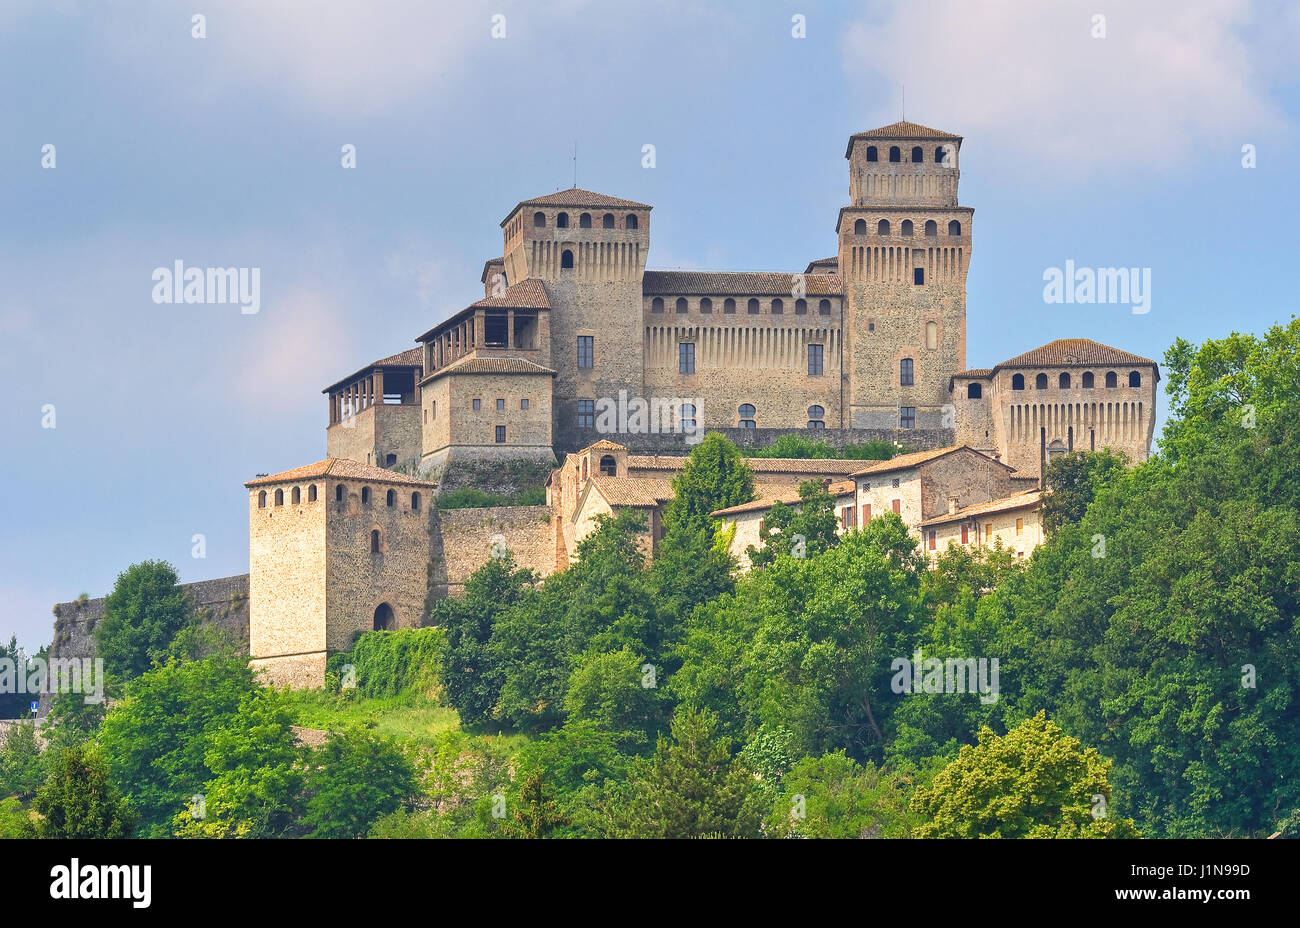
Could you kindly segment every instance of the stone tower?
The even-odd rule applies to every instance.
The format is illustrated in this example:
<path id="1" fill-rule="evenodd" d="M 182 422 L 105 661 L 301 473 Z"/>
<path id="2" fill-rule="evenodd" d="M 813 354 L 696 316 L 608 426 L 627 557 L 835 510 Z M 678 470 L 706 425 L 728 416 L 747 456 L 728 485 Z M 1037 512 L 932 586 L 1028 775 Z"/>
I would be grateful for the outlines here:
<path id="1" fill-rule="evenodd" d="M 850 205 L 840 210 L 838 268 L 844 283 L 846 425 L 857 428 L 935 428 L 953 425 L 944 412 L 951 377 L 965 368 L 966 277 L 970 259 L 973 209 L 958 205 L 959 155 L 961 137 L 913 123 L 901 122 L 851 136 L 846 153 L 850 166 Z"/>
<path id="2" fill-rule="evenodd" d="M 557 445 L 566 447 L 576 426 L 579 401 L 618 396 L 619 389 L 639 392 L 644 383 L 642 343 L 642 283 L 649 241 L 649 205 L 574 188 L 519 203 L 503 221 L 505 278 L 512 284 L 530 278 L 542 280 L 550 300 L 551 365 L 554 369 L 553 438 Z"/>

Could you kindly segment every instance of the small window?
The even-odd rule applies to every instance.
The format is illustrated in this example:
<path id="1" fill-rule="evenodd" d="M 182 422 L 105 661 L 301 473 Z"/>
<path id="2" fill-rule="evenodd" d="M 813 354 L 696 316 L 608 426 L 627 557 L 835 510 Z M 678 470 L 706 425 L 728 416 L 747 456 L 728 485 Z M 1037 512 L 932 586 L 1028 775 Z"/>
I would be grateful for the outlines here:
<path id="1" fill-rule="evenodd" d="M 546 219 L 544 213 L 540 212 L 536 212 L 534 215 L 534 228 L 544 228 L 546 225 Z"/>
<path id="2" fill-rule="evenodd" d="M 278 507 L 284 505 L 284 494 L 282 489 L 276 489 L 274 495 L 274 505 Z"/>
<path id="3" fill-rule="evenodd" d="M 361 491 L 361 500 L 362 504 L 369 504 L 370 500 L 370 491 L 368 487 L 363 487 Z"/>
<path id="4" fill-rule="evenodd" d="M 889 153 L 889 161 L 892 163 L 901 163 L 901 149 L 897 146 L 891 146 Z"/>
<path id="5" fill-rule="evenodd" d="M 934 149 L 934 164 L 944 164 L 946 152 L 944 146 L 939 146 Z"/>
<path id="6" fill-rule="evenodd" d="M 857 219 L 854 225 L 854 234 L 859 235 L 866 235 L 867 231 L 867 222 L 863 219 Z"/>
<path id="7" fill-rule="evenodd" d="M 611 476 L 615 476 L 617 471 L 615 458 L 611 455 L 603 455 L 600 461 L 599 468 L 602 475 Z"/>
<path id="8" fill-rule="evenodd" d="M 808 372 L 809 376 L 820 376 L 824 374 L 823 357 L 823 350 L 824 346 L 819 344 L 811 344 L 807 346 L 808 350 Z"/>
<path id="9" fill-rule="evenodd" d="M 890 233 L 890 225 L 889 221 L 885 219 L 880 219 L 877 225 L 877 232 L 878 236 L 888 236 Z"/>
<path id="10" fill-rule="evenodd" d="M 505 411 L 505 398 L 498 398 L 496 401 L 496 411 L 501 412 Z"/>
<path id="11" fill-rule="evenodd" d="M 267 494 L 264 490 L 259 492 L 258 497 L 258 508 L 266 508 L 267 504 Z"/>
<path id="12" fill-rule="evenodd" d="M 580 428 L 590 429 L 594 428 L 594 400 L 588 399 L 579 399 L 577 402 L 577 427 Z"/>
<path id="13" fill-rule="evenodd" d="M 831 315 L 832 309 L 831 303 L 829 299 L 822 299 L 819 303 L 819 315 L 826 316 Z"/>
<path id="14" fill-rule="evenodd" d="M 1020 373 L 1015 373 L 1012 378 L 1012 390 L 1021 391 L 1025 389 L 1025 384 L 1024 375 Z"/>
<path id="15" fill-rule="evenodd" d="M 923 163 L 924 159 L 923 150 L 921 146 L 914 146 L 911 151 L 911 161 L 914 163 Z"/>
<path id="16" fill-rule="evenodd" d="M 651 311 L 654 313 L 662 313 L 664 310 L 664 300 L 660 297 L 655 297 L 652 301 Z"/>
<path id="17" fill-rule="evenodd" d="M 914 366 L 913 359 L 909 358 L 905 358 L 900 360 L 900 385 L 905 386 L 914 385 Z"/>
<path id="18" fill-rule="evenodd" d="M 847 530 L 855 528 L 854 520 L 855 510 L 853 506 L 846 506 L 841 508 L 841 523 L 844 529 Z"/>
<path id="19" fill-rule="evenodd" d="M 413 492 L 411 496 L 411 509 L 414 511 L 419 511 L 421 504 L 421 494 L 418 492 Z"/>
<path id="20" fill-rule="evenodd" d="M 747 304 L 747 310 L 748 314 L 759 314 L 759 300 L 751 298 Z"/>
<path id="21" fill-rule="evenodd" d="M 436 420 L 437 414 L 437 401 L 435 400 L 431 402 L 431 417 Z"/>
<path id="22" fill-rule="evenodd" d="M 1058 389 L 1069 389 L 1071 386 L 1071 378 L 1069 372 L 1062 372 L 1058 378 Z"/>
<path id="23" fill-rule="evenodd" d="M 937 544 L 937 531 L 931 528 L 928 532 L 928 550 L 932 551 L 936 550 Z"/>
<path id="24" fill-rule="evenodd" d="M 962 524 L 961 529 L 961 544 L 966 546 L 969 542 L 969 528 L 968 524 Z"/>
<path id="25" fill-rule="evenodd" d="M 1141 374 L 1135 370 L 1129 373 L 1129 380 L 1128 384 L 1130 388 L 1141 387 Z"/>
<path id="26" fill-rule="evenodd" d="M 874 332 L 875 330 L 875 326 L 874 322 L 869 322 L 868 327 L 868 332 Z"/>
<path id="27" fill-rule="evenodd" d="M 336 502 L 343 502 L 345 493 L 344 485 L 340 484 L 336 486 L 335 498 Z"/>
<path id="28" fill-rule="evenodd" d="M 904 429 L 911 429 L 915 427 L 915 407 L 900 407 L 900 427 Z"/>
<path id="29" fill-rule="evenodd" d="M 481 398 L 473 398 L 472 401 L 472 410 L 477 412 L 481 410 Z"/>
<path id="30" fill-rule="evenodd" d="M 864 527 L 872 520 L 872 504 L 862 504 L 862 524 Z"/>
<path id="31" fill-rule="evenodd" d="M 308 502 L 316 502 L 318 497 L 317 492 L 317 486 L 313 484 L 308 487 Z"/>
<path id="32" fill-rule="evenodd" d="M 1035 389 L 1042 390 L 1047 388 L 1048 384 L 1048 379 L 1046 373 L 1038 373 L 1035 378 Z"/>
<path id="33" fill-rule="evenodd" d="M 394 466 L 397 462 L 397 455 L 394 453 L 388 453 L 385 457 L 385 466 L 389 467 Z"/>
<path id="34" fill-rule="evenodd" d="M 370 552 L 373 554 L 381 553 L 381 535 L 379 529 L 372 529 L 370 536 Z"/>
<path id="35" fill-rule="evenodd" d="M 914 227 L 913 222 L 910 220 L 904 220 L 901 224 L 900 231 L 903 236 L 908 237 L 912 237 L 914 233 Z"/>
<path id="36" fill-rule="evenodd" d="M 756 423 L 755 421 L 756 409 L 754 405 L 745 403 L 738 407 L 739 423 L 739 428 L 756 428 Z"/>
<path id="37" fill-rule="evenodd" d="M 724 306 L 723 310 L 724 314 L 735 314 L 736 310 L 736 302 L 734 298 L 727 298 L 724 302 Z"/>
<path id="38" fill-rule="evenodd" d="M 806 299 L 797 299 L 795 303 L 795 315 L 807 315 L 807 303 Z"/>
<path id="39" fill-rule="evenodd" d="M 900 478 L 893 478 L 891 482 L 892 488 L 900 488 Z"/>
<path id="40" fill-rule="evenodd" d="M 675 310 L 677 314 L 684 314 L 688 312 L 688 301 L 684 298 L 678 298 L 675 305 Z"/>
<path id="41" fill-rule="evenodd" d="M 932 321 L 928 321 L 926 325 L 926 346 L 928 350 L 934 350 L 938 348 L 938 327 L 936 322 Z"/>
<path id="42" fill-rule="evenodd" d="M 957 237 L 961 235 L 962 231 L 960 222 L 955 220 L 951 220 L 948 226 L 948 235 L 951 237 Z"/>
<path id="43" fill-rule="evenodd" d="M 924 268 L 916 267 L 913 274 L 914 280 L 914 285 L 923 285 L 925 281 L 924 278 Z"/>
<path id="44" fill-rule="evenodd" d="M 876 146 L 868 146 L 866 153 L 866 158 L 867 162 L 878 162 L 878 150 Z"/>
<path id="45" fill-rule="evenodd" d="M 692 431 L 696 429 L 696 407 L 692 404 L 687 403 L 681 405 L 679 411 L 679 417 L 680 425 L 683 430 L 690 430 Z"/>
<path id="46" fill-rule="evenodd" d="M 691 374 L 695 373 L 695 343 L 679 343 L 679 373 L 684 374 Z"/>
<path id="47" fill-rule="evenodd" d="M 590 214 L 585 212 L 580 215 L 579 228 L 592 228 L 592 218 Z"/>
<path id="48" fill-rule="evenodd" d="M 562 253 L 561 269 L 574 269 L 574 256 L 572 251 L 566 248 Z"/>
<path id="49" fill-rule="evenodd" d="M 771 314 L 783 314 L 783 309 L 784 305 L 782 300 L 778 298 L 779 299 L 773 299 L 771 305 Z"/>
<path id="50" fill-rule="evenodd" d="M 892 510 L 894 514 L 901 515 L 901 499 L 892 499 Z"/>
<path id="51" fill-rule="evenodd" d="M 712 301 L 708 298 L 703 298 L 700 300 L 699 311 L 703 314 L 712 314 Z"/>
<path id="52" fill-rule="evenodd" d="M 1016 523 L 1016 536 L 1018 537 L 1022 536 L 1023 532 L 1023 518 L 1017 518 Z"/>
<path id="53" fill-rule="evenodd" d="M 530 398 L 521 398 L 520 405 L 521 411 L 528 411 L 530 408 Z"/>
<path id="54" fill-rule="evenodd" d="M 577 366 L 581 369 L 589 369 L 593 368 L 594 362 L 594 336 L 577 336 Z"/>
<path id="55" fill-rule="evenodd" d="M 291 504 L 297 505 L 301 503 L 301 493 L 299 487 L 294 487 L 291 492 Z"/>
<path id="56" fill-rule="evenodd" d="M 615 228 L 615 218 L 612 214 L 606 213 L 602 219 L 602 228 L 604 229 L 611 230 Z"/>
<path id="57" fill-rule="evenodd" d="M 1106 374 L 1105 384 L 1107 388 L 1113 388 L 1117 387 L 1117 375 L 1115 371 L 1111 371 Z"/>
<path id="58" fill-rule="evenodd" d="M 970 383 L 967 387 L 967 399 L 978 399 L 982 398 L 982 385 L 978 383 Z"/>
<path id="59" fill-rule="evenodd" d="M 638 219 L 636 215 L 632 214 L 628 214 L 625 219 L 625 228 L 629 230 L 634 230 L 638 229 Z"/>
<path id="60" fill-rule="evenodd" d="M 937 224 L 934 220 L 930 220 L 925 223 L 924 232 L 927 238 L 935 238 L 937 235 Z"/>
<path id="61" fill-rule="evenodd" d="M 562 212 L 557 215 L 556 224 L 558 228 L 567 228 L 569 225 L 569 218 L 567 213 Z"/>
<path id="62" fill-rule="evenodd" d="M 506 442 L 506 427 L 503 425 L 499 425 L 495 427 L 495 443 L 501 444 Z"/>
<path id="63" fill-rule="evenodd" d="M 806 427 L 812 429 L 825 428 L 824 415 L 824 408 L 819 405 L 813 405 L 808 408 L 807 413 L 808 419 Z"/>
<path id="64" fill-rule="evenodd" d="M 1093 372 L 1089 371 L 1082 374 L 1082 387 L 1086 389 L 1094 388 L 1094 376 Z"/>
<path id="65" fill-rule="evenodd" d="M 395 490 L 389 489 L 386 494 L 386 506 L 393 508 L 396 504 L 396 494 Z"/>

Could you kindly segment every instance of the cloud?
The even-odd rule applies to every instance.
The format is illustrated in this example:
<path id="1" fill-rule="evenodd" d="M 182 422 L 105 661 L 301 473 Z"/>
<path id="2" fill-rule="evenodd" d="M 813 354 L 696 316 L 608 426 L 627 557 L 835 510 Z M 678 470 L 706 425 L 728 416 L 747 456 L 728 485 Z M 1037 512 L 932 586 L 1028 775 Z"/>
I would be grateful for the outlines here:
<path id="1" fill-rule="evenodd" d="M 1118 4 L 1023 0 L 992 0 L 977 4 L 962 0 L 892 0 L 883 16 L 853 24 L 844 37 L 845 65 L 851 77 L 885 78 L 893 91 L 889 105 L 877 113 L 881 124 L 897 120 L 900 85 L 906 85 L 907 114 L 914 121 L 995 142 L 1000 162 L 1047 179 L 1112 171 L 1129 176 L 1188 164 L 1206 147 L 1225 148 L 1225 156 L 1287 125 L 1279 106 L 1270 96 L 1270 81 L 1283 79 L 1280 57 L 1289 43 L 1271 41 L 1277 29 L 1296 31 L 1300 19 L 1293 15 L 1263 15 L 1251 0 L 1163 0 Z M 1105 38 L 1093 38 L 1093 15 L 1105 14 Z"/>

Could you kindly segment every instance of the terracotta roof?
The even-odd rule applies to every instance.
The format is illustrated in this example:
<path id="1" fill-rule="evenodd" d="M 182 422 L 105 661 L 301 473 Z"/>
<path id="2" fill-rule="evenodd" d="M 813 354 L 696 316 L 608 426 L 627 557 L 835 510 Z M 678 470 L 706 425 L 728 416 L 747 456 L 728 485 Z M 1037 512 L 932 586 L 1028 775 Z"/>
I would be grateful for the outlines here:
<path id="1" fill-rule="evenodd" d="M 862 462 L 858 460 L 825 459 L 745 458 L 745 462 L 755 474 L 763 473 L 849 476 Z M 676 470 L 681 469 L 688 458 L 684 456 L 660 455 L 628 455 L 628 469 Z"/>
<path id="2" fill-rule="evenodd" d="M 829 267 L 833 269 L 838 269 L 838 256 L 832 256 L 827 258 L 819 259 L 809 262 L 805 270 L 804 274 L 817 273 L 816 268 Z"/>
<path id="3" fill-rule="evenodd" d="M 1085 338 L 1057 339 L 1056 340 L 996 365 L 993 370 L 1004 368 L 1043 367 L 1077 365 L 1156 365 L 1154 361 Z"/>
<path id="4" fill-rule="evenodd" d="M 628 451 L 627 447 L 613 442 L 606 439 L 601 439 L 579 450 L 577 454 L 592 450 L 605 450 Z"/>
<path id="5" fill-rule="evenodd" d="M 337 387 L 348 383 L 377 368 L 388 367 L 423 367 L 423 348 L 415 347 L 385 358 L 372 362 L 368 365 L 324 388 L 321 393 L 328 393 Z"/>
<path id="6" fill-rule="evenodd" d="M 488 297 L 472 303 L 471 307 L 522 308 L 527 309 L 550 309 L 551 305 L 543 282 L 535 278 L 527 278 L 508 287 L 500 297 Z"/>
<path id="7" fill-rule="evenodd" d="M 1042 490 L 1033 490 L 985 503 L 977 504 L 962 508 L 953 513 L 947 513 L 922 521 L 919 526 L 925 526 L 942 524 L 980 515 L 1038 505 L 1042 496 Z"/>
<path id="8" fill-rule="evenodd" d="M 437 487 L 436 483 L 415 478 L 376 466 L 341 458 L 327 458 L 317 462 L 265 477 L 260 477 L 246 483 L 246 487 L 327 477 L 394 483 L 430 487 Z"/>
<path id="9" fill-rule="evenodd" d="M 589 207 L 601 207 L 651 209 L 649 205 L 575 187 L 523 201 L 516 206 L 535 205 Z"/>
<path id="10" fill-rule="evenodd" d="M 427 380 L 451 373 L 460 374 L 496 374 L 500 373 L 511 374 L 556 374 L 554 370 L 524 359 L 509 357 L 470 357 L 460 359 L 434 371 Z"/>
<path id="11" fill-rule="evenodd" d="M 853 142 L 858 139 L 882 138 L 887 139 L 946 139 L 960 142 L 963 138 L 957 135 L 908 121 L 900 121 L 886 126 L 853 134 L 849 140 L 846 152 L 846 158 L 850 156 Z"/>
<path id="12" fill-rule="evenodd" d="M 491 259 L 485 262 L 481 278 L 481 282 L 486 283 L 488 272 L 489 269 L 495 265 L 504 266 L 504 256 Z"/>
<path id="13" fill-rule="evenodd" d="M 676 271 L 646 270 L 643 276 L 643 293 L 650 295 L 669 294 L 701 294 L 742 296 L 761 295 L 783 296 L 791 299 L 796 276 L 803 277 L 807 296 L 842 295 L 843 285 L 839 274 L 799 274 L 776 272 Z"/>
<path id="14" fill-rule="evenodd" d="M 990 377 L 993 373 L 993 369 L 969 369 L 955 374 L 954 377 L 983 378 Z"/>
<path id="15" fill-rule="evenodd" d="M 876 462 L 864 468 L 855 471 L 852 476 L 856 477 L 871 474 L 883 473 L 917 466 L 961 450 L 967 450 L 977 455 L 981 453 L 965 445 L 956 445 L 942 448 L 899 455 L 889 460 Z M 1015 469 L 990 458 L 990 462 L 998 464 L 1010 471 Z"/>
<path id="16" fill-rule="evenodd" d="M 733 515 L 754 511 L 761 511 L 770 508 L 774 503 L 779 502 L 788 505 L 798 504 L 802 500 L 796 490 L 715 511 L 710 514 L 714 516 Z M 828 492 L 833 498 L 856 493 L 856 482 L 851 480 L 832 483 L 826 488 Z"/>
<path id="17" fill-rule="evenodd" d="M 600 494 L 610 506 L 622 506 L 638 508 L 655 508 L 673 497 L 670 481 L 661 479 L 626 477 L 598 476 L 591 479 L 592 489 Z"/>

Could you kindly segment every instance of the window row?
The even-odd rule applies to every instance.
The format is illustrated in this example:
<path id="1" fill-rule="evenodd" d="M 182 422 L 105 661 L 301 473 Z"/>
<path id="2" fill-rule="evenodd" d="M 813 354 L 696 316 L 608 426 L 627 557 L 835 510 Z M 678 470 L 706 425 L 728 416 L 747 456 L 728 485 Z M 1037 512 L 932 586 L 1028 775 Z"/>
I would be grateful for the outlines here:
<path id="1" fill-rule="evenodd" d="M 270 497 L 265 489 L 258 494 L 258 508 L 267 508 L 268 502 L 277 507 L 285 504 L 285 494 L 283 489 L 276 489 Z M 390 489 L 385 494 L 385 505 L 391 508 L 397 506 L 397 491 Z M 290 492 L 290 505 L 298 505 L 302 502 L 301 488 L 293 487 Z M 346 491 L 344 483 L 335 486 L 335 502 L 343 502 L 346 498 Z M 411 509 L 418 511 L 421 505 L 421 493 L 416 491 L 411 494 Z M 307 502 L 315 502 L 317 498 L 317 487 L 313 484 L 307 487 Z M 370 487 L 362 487 L 361 492 L 361 504 L 370 505 Z"/>
<path id="2" fill-rule="evenodd" d="M 1082 373 L 1080 386 L 1084 389 L 1092 389 L 1095 385 L 1094 372 L 1089 371 Z M 1018 373 L 1012 376 L 1012 390 L 1024 390 L 1026 386 L 1025 375 Z M 1140 387 L 1142 382 L 1141 374 L 1136 370 L 1128 373 L 1128 387 L 1133 388 Z M 1072 385 L 1071 375 L 1067 372 L 1062 372 L 1058 378 L 1058 389 L 1070 389 Z M 1105 374 L 1105 387 L 1115 389 L 1118 385 L 1118 376 L 1116 372 L 1110 371 Z M 1047 389 L 1049 381 L 1047 373 L 1038 373 L 1035 378 L 1035 389 Z M 977 398 L 981 395 L 978 390 L 972 394 L 968 389 L 968 397 Z M 977 383 L 969 387 L 980 387 Z"/>
<path id="3" fill-rule="evenodd" d="M 595 427 L 594 400 L 581 400 L 577 400 L 577 411 L 576 424 L 578 428 L 591 429 Z M 756 408 L 753 404 L 745 403 L 737 407 L 738 427 L 748 429 L 756 428 Z M 813 405 L 807 408 L 807 429 L 825 428 L 825 409 L 819 405 Z M 696 428 L 696 407 L 688 402 L 679 407 L 678 412 L 683 428 Z"/>
<path id="4" fill-rule="evenodd" d="M 853 506 L 841 507 L 840 520 L 842 527 L 847 530 L 857 528 L 856 516 L 857 512 Z M 861 506 L 862 527 L 866 527 L 873 517 L 872 504 L 868 503 Z M 891 509 L 894 514 L 901 515 L 901 499 L 894 498 L 891 502 Z M 897 480 L 894 485 L 897 486 Z"/>
<path id="5" fill-rule="evenodd" d="M 933 148 L 933 164 L 944 164 L 950 150 L 956 150 L 950 145 L 944 145 Z M 925 153 L 922 146 L 912 146 L 910 153 L 910 163 L 925 163 Z M 888 153 L 888 161 L 892 163 L 902 163 L 902 150 L 900 146 L 890 146 Z M 869 162 L 879 162 L 879 149 L 875 146 L 868 146 L 865 159 Z"/>
<path id="6" fill-rule="evenodd" d="M 881 236 L 887 236 L 891 235 L 892 226 L 889 220 L 881 218 L 876 225 L 876 235 Z M 937 237 L 939 224 L 934 220 L 927 220 L 923 228 L 924 236 L 931 239 Z M 903 237 L 913 237 L 915 233 L 913 221 L 909 219 L 901 222 L 898 233 Z M 857 219 L 854 224 L 854 235 L 863 236 L 868 235 L 868 222 L 864 219 Z M 959 237 L 962 233 L 962 227 L 960 222 L 952 219 L 947 226 L 949 237 Z"/>
<path id="7" fill-rule="evenodd" d="M 824 346 L 820 344 L 809 344 L 807 348 L 807 370 L 809 376 L 822 376 L 824 372 Z M 696 373 L 695 358 L 696 343 L 682 342 L 679 345 L 679 374 L 692 374 Z M 579 366 L 582 367 L 581 352 Z"/>
<path id="8" fill-rule="evenodd" d="M 496 398 L 495 403 L 495 410 L 498 412 L 506 412 L 506 400 L 503 398 Z M 472 398 L 471 403 L 472 411 L 479 412 L 482 408 L 482 402 L 481 398 Z M 520 403 L 520 411 L 528 411 L 530 408 L 530 398 L 521 398 Z M 436 420 L 436 400 L 432 405 L 434 417 Z"/>
<path id="9" fill-rule="evenodd" d="M 808 300 L 801 298 L 794 300 L 793 311 L 794 315 L 807 315 L 809 311 Z M 817 314 L 824 316 L 831 316 L 833 307 L 830 299 L 820 299 L 817 305 Z M 786 303 L 782 298 L 772 299 L 769 305 L 769 313 L 774 314 L 784 314 Z M 700 298 L 698 309 L 701 314 L 712 314 L 714 310 L 713 299 L 707 298 Z M 737 310 L 737 301 L 733 298 L 726 298 L 723 302 L 722 314 L 735 314 Z M 678 298 L 675 302 L 674 309 L 677 314 L 686 314 L 689 310 L 689 301 L 685 298 Z M 665 300 L 661 297 L 654 297 L 651 303 L 651 312 L 656 313 L 665 313 Z M 752 298 L 747 301 L 747 313 L 753 315 L 760 314 L 761 304 L 758 299 Z"/>
<path id="10" fill-rule="evenodd" d="M 623 228 L 629 230 L 637 230 L 639 225 L 638 218 L 635 214 L 627 214 L 624 218 Z M 560 212 L 556 217 L 556 228 L 570 228 L 570 218 L 568 212 Z M 616 225 L 616 219 L 613 213 L 607 213 L 602 217 L 601 224 L 602 229 L 614 229 Z M 579 217 L 578 224 L 579 228 L 593 228 L 592 214 L 584 212 Z M 547 224 L 545 213 L 539 211 L 534 214 L 534 228 L 545 228 Z"/>

